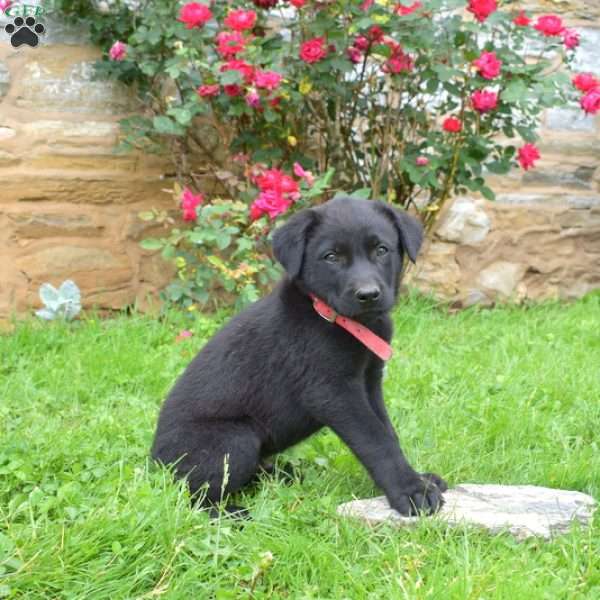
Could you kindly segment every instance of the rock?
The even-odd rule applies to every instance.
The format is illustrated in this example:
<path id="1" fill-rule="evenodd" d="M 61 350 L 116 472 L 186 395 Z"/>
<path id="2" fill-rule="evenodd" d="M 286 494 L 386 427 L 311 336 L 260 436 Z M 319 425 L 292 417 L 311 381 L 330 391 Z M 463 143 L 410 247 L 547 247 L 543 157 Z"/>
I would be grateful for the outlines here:
<path id="1" fill-rule="evenodd" d="M 0 126 L 0 140 L 7 139 L 14 137 L 16 135 L 16 131 L 12 128 L 4 126 Z"/>
<path id="2" fill-rule="evenodd" d="M 459 198 L 453 203 L 436 232 L 438 237 L 446 241 L 467 244 L 476 244 L 484 240 L 490 230 L 491 224 L 490 219 L 482 207 L 471 200 L 467 198 Z"/>
<path id="3" fill-rule="evenodd" d="M 560 490 L 528 485 L 460 484 L 444 494 L 445 503 L 440 512 L 432 517 L 403 517 L 390 507 L 385 497 L 352 501 L 338 506 L 338 512 L 341 516 L 358 518 L 372 524 L 386 522 L 401 526 L 413 525 L 423 518 L 445 521 L 450 526 L 472 525 L 485 528 L 492 533 L 509 533 L 520 540 L 534 536 L 548 539 L 568 532 L 573 522 L 577 521 L 584 527 L 589 526 L 597 503 L 592 497 L 581 492 Z"/>
<path id="4" fill-rule="evenodd" d="M 5 96 L 8 91 L 10 84 L 10 73 L 7 67 L 4 63 L 0 61 L 0 100 Z"/>
<path id="5" fill-rule="evenodd" d="M 15 103 L 18 108 L 47 112 L 52 111 L 84 114 L 88 113 L 101 114 L 121 114 L 134 109 L 135 103 L 132 89 L 119 82 L 94 79 L 94 67 L 92 62 L 87 60 L 72 62 L 64 57 L 50 57 L 39 54 L 39 59 L 26 64 L 19 81 L 20 91 L 16 98 Z"/>
<path id="6" fill-rule="evenodd" d="M 34 239 L 50 237 L 97 237 L 103 233 L 104 226 L 96 224 L 87 214 L 37 213 L 25 213 L 23 214 L 8 214 L 9 219 L 15 224 L 14 232 L 17 238 L 23 238 Z"/>
<path id="7" fill-rule="evenodd" d="M 505 261 L 496 261 L 481 271 L 478 278 L 478 282 L 483 288 L 500 293 L 507 298 L 511 296 L 519 281 L 525 269 L 522 265 Z"/>
<path id="8" fill-rule="evenodd" d="M 547 111 L 545 123 L 547 128 L 553 130 L 583 131 L 592 132 L 596 132 L 596 121 L 594 116 L 585 114 L 580 108 L 576 109 L 570 109 L 554 108 Z"/>
<path id="9" fill-rule="evenodd" d="M 598 48 L 600 45 L 600 29 L 584 28 L 578 28 L 581 38 L 581 43 L 575 54 L 574 64 L 572 68 L 573 72 L 593 72 L 600 75 L 600 66 L 597 58 Z"/>

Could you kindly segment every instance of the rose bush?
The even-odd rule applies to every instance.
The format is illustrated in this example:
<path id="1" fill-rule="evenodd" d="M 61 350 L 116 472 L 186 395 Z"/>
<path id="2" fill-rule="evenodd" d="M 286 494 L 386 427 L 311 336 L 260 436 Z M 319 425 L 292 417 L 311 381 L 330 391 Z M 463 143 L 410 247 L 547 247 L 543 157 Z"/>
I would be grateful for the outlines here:
<path id="1" fill-rule="evenodd" d="M 343 192 L 395 202 L 420 214 L 429 227 L 451 194 L 471 192 L 494 198 L 485 176 L 506 174 L 513 166 L 529 170 L 539 158 L 536 130 L 543 109 L 578 101 L 587 114 L 600 111 L 600 87 L 593 76 L 579 73 L 571 83 L 568 67 L 580 37 L 555 15 L 530 15 L 515 2 L 491 0 L 424 0 L 415 2 L 384 0 L 267 0 L 185 3 L 169 0 L 142 3 L 136 13 L 116 1 L 105 15 L 84 9 L 85 2 L 59 2 L 67 14 L 88 20 L 94 39 L 108 51 L 98 68 L 99 73 L 136 86 L 146 112 L 122 121 L 123 148 L 169 152 L 175 171 L 173 194 L 181 212 L 182 224 L 156 212 L 144 214 L 146 218 L 159 218 L 174 230 L 162 239 L 145 241 L 146 247 L 162 248 L 164 256 L 186 266 L 168 297 L 189 304 L 205 301 L 215 282 L 244 296 L 243 302 L 256 296 L 256 285 L 266 284 L 277 272 L 263 244 L 274 222 L 299 208 Z M 218 185 L 209 188 L 207 172 Z"/>

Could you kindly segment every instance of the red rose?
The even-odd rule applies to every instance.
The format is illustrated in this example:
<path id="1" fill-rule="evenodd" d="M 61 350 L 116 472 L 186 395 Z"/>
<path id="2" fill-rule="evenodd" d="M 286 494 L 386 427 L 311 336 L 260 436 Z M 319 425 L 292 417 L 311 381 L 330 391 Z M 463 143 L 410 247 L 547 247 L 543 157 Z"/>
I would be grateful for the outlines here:
<path id="1" fill-rule="evenodd" d="M 254 5 L 260 8 L 267 9 L 273 8 L 277 5 L 279 0 L 252 0 Z"/>
<path id="2" fill-rule="evenodd" d="M 491 14 L 497 10 L 497 0 L 469 0 L 469 5 L 467 10 L 472 13 L 479 22 L 485 21 Z"/>
<path id="3" fill-rule="evenodd" d="M 223 72 L 229 70 L 238 70 L 242 75 L 245 83 L 249 84 L 253 83 L 255 75 L 255 68 L 251 65 L 242 60 L 233 59 L 228 61 L 221 66 L 220 71 Z"/>
<path id="4" fill-rule="evenodd" d="M 387 73 L 398 74 L 404 72 L 411 72 L 414 66 L 414 62 L 410 56 L 402 52 L 400 52 L 386 61 L 382 67 L 382 70 Z"/>
<path id="5" fill-rule="evenodd" d="M 578 89 L 583 92 L 587 92 L 593 89 L 600 87 L 600 82 L 593 74 L 589 73 L 581 73 L 572 78 L 572 82 L 574 86 Z"/>
<path id="6" fill-rule="evenodd" d="M 539 17 L 534 27 L 537 31 L 541 32 L 545 36 L 556 36 L 561 34 L 564 30 L 564 26 L 561 18 L 557 16 L 553 15 Z"/>
<path id="7" fill-rule="evenodd" d="M 307 0 L 289 0 L 292 5 L 296 8 L 299 9 L 303 7 L 306 3 Z"/>
<path id="8" fill-rule="evenodd" d="M 523 27 L 525 27 L 529 25 L 531 21 L 532 20 L 528 17 L 527 17 L 524 10 L 521 10 L 517 16 L 513 19 L 513 23 L 518 26 Z"/>
<path id="9" fill-rule="evenodd" d="M 600 88 L 594 88 L 585 93 L 580 102 L 582 107 L 586 113 L 594 115 L 600 111 Z"/>
<path id="10" fill-rule="evenodd" d="M 241 95 L 242 93 L 242 89 L 239 85 L 235 84 L 230 84 L 228 85 L 224 85 L 223 88 L 225 94 L 231 97 L 235 97 Z"/>
<path id="11" fill-rule="evenodd" d="M 533 143 L 528 143 L 519 149 L 518 154 L 518 161 L 523 169 L 527 170 L 534 166 L 534 162 L 540 159 L 540 154 L 538 149 Z"/>
<path id="12" fill-rule="evenodd" d="M 232 30 L 239 31 L 249 30 L 253 28 L 255 24 L 257 16 L 254 11 L 250 10 L 237 9 L 230 11 L 224 20 L 224 24 Z"/>
<path id="13" fill-rule="evenodd" d="M 565 29 L 562 34 L 564 46 L 568 49 L 573 49 L 579 46 L 580 41 L 580 37 L 579 33 L 575 30 L 571 29 Z"/>
<path id="14" fill-rule="evenodd" d="M 203 203 L 204 201 L 202 194 L 194 195 L 189 188 L 186 187 L 182 193 L 181 206 L 183 213 L 183 219 L 186 221 L 195 221 L 197 217 L 196 207 Z"/>
<path id="15" fill-rule="evenodd" d="M 442 125 L 443 129 L 448 132 L 453 133 L 459 133 L 462 129 L 462 124 L 461 120 L 455 117 L 449 117 L 444 120 Z"/>
<path id="16" fill-rule="evenodd" d="M 401 4 L 396 5 L 394 9 L 394 13 L 401 16 L 411 15 L 410 14 L 423 7 L 422 2 L 417 0 L 407 7 Z"/>
<path id="17" fill-rule="evenodd" d="M 201 27 L 212 18 L 212 14 L 209 8 L 203 4 L 195 2 L 184 4 L 181 8 L 178 20 L 186 24 L 186 29 L 191 29 L 195 27 Z"/>
<path id="18" fill-rule="evenodd" d="M 483 90 L 476 90 L 471 96 L 473 106 L 478 112 L 483 113 L 493 110 L 497 107 L 498 98 L 498 94 L 495 92 Z"/>
<path id="19" fill-rule="evenodd" d="M 217 34 L 216 38 L 217 46 L 217 52 L 226 58 L 230 58 L 234 57 L 245 49 L 246 39 L 239 31 L 229 32 L 224 31 Z"/>
<path id="20" fill-rule="evenodd" d="M 262 88 L 271 91 L 275 90 L 280 84 L 283 77 L 282 75 L 274 71 L 262 71 L 257 69 L 255 75 L 255 83 L 258 88 Z"/>
<path id="21" fill-rule="evenodd" d="M 374 2 L 374 0 L 363 0 L 363 1 L 360 6 L 360 9 L 363 11 L 367 11 L 370 9 Z"/>
<path id="22" fill-rule="evenodd" d="M 261 191 L 274 190 L 281 194 L 289 194 L 295 197 L 299 191 L 298 183 L 291 177 L 278 169 L 270 169 L 264 171 L 255 178 L 255 182 Z"/>
<path id="23" fill-rule="evenodd" d="M 380 26 L 374 25 L 369 29 L 368 34 L 369 39 L 374 42 L 380 42 L 384 36 L 384 33 Z"/>
<path id="24" fill-rule="evenodd" d="M 204 84 L 198 87 L 197 92 L 200 97 L 213 97 L 218 95 L 220 91 L 220 86 L 217 84 Z"/>
<path id="25" fill-rule="evenodd" d="M 479 58 L 472 63 L 478 68 L 479 74 L 486 79 L 495 79 L 500 73 L 502 62 L 497 59 L 495 52 L 483 52 Z"/>
<path id="26" fill-rule="evenodd" d="M 302 60 L 310 64 L 313 64 L 323 59 L 327 54 L 327 50 L 325 46 L 325 41 L 323 37 L 318 37 L 307 41 L 301 44 L 299 55 Z"/>

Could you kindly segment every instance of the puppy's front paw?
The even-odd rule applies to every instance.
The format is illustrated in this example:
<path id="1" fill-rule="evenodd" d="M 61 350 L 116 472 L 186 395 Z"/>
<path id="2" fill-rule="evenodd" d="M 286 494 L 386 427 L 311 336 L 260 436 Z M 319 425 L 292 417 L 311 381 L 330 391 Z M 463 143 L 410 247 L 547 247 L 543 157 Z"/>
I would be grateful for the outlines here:
<path id="1" fill-rule="evenodd" d="M 426 474 L 422 475 L 417 474 L 407 480 L 400 494 L 390 501 L 390 505 L 401 514 L 405 516 L 415 516 L 419 514 L 432 514 L 438 511 L 442 506 L 444 502 L 442 494 L 442 490 L 436 483 L 437 479 L 447 490 L 447 486 L 443 480 L 437 476 L 432 474 Z"/>
<path id="2" fill-rule="evenodd" d="M 421 477 L 432 482 L 439 488 L 442 493 L 448 491 L 448 486 L 447 482 L 438 475 L 430 472 L 424 472 L 426 473 L 421 473 Z"/>

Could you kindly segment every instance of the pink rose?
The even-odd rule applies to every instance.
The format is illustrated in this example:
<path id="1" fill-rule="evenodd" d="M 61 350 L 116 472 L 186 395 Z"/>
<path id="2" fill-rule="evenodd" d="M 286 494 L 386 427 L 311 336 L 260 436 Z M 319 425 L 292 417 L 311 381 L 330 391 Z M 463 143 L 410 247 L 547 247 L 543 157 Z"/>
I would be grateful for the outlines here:
<path id="1" fill-rule="evenodd" d="M 581 100 L 581 106 L 586 113 L 594 115 L 600 111 L 600 88 L 594 88 L 585 93 Z"/>
<path id="2" fill-rule="evenodd" d="M 257 16 L 254 11 L 250 10 L 237 9 L 230 11 L 224 20 L 224 24 L 231 29 L 237 31 L 251 30 L 255 24 Z"/>
<path id="3" fill-rule="evenodd" d="M 518 154 L 518 161 L 523 169 L 526 170 L 534 166 L 534 162 L 540 159 L 540 154 L 538 149 L 533 143 L 528 143 L 519 149 Z"/>
<path id="4" fill-rule="evenodd" d="M 479 58 L 472 63 L 478 69 L 479 73 L 483 78 L 491 80 L 499 76 L 502 64 L 502 62 L 496 56 L 495 52 L 483 52 Z"/>
<path id="5" fill-rule="evenodd" d="M 0 11 L 4 12 L 11 6 L 12 2 L 11 0 L 0 0 Z"/>
<path id="6" fill-rule="evenodd" d="M 234 59 L 228 61 L 221 66 L 220 71 L 223 72 L 229 70 L 238 70 L 242 75 L 245 83 L 249 85 L 249 84 L 253 83 L 255 75 L 255 68 L 251 65 L 242 60 Z"/>
<path id="7" fill-rule="evenodd" d="M 258 93 L 256 89 L 250 89 L 246 95 L 245 99 L 247 105 L 253 108 L 257 108 L 260 107 L 261 103 L 260 95 Z"/>
<path id="8" fill-rule="evenodd" d="M 573 49 L 579 46 L 580 42 L 580 37 L 579 33 L 575 30 L 571 29 L 565 29 L 562 34 L 563 42 L 567 49 Z"/>
<path id="9" fill-rule="evenodd" d="M 429 164 L 429 159 L 425 156 L 420 156 L 416 158 L 416 162 L 415 160 L 417 166 L 425 166 Z"/>
<path id="10" fill-rule="evenodd" d="M 469 0 L 469 5 L 467 10 L 472 13 L 479 22 L 485 21 L 491 14 L 497 10 L 497 0 Z"/>
<path id="11" fill-rule="evenodd" d="M 275 190 L 267 190 L 261 192 L 257 199 L 253 203 L 251 207 L 251 217 L 257 218 L 266 213 L 272 219 L 285 212 L 289 209 L 292 204 L 291 200 L 284 198 L 283 195 Z"/>
<path id="12" fill-rule="evenodd" d="M 322 60 L 327 54 L 327 50 L 325 46 L 325 41 L 323 37 L 316 37 L 301 44 L 299 55 L 302 60 L 310 64 L 313 64 Z"/>
<path id="13" fill-rule="evenodd" d="M 447 117 L 443 122 L 442 126 L 445 131 L 452 133 L 459 133 L 462 129 L 462 124 L 461 120 L 455 117 Z"/>
<path id="14" fill-rule="evenodd" d="M 370 45 L 370 41 L 364 36 L 359 36 L 354 40 L 353 45 L 354 47 L 363 52 L 367 50 L 369 50 L 368 49 Z"/>
<path id="15" fill-rule="evenodd" d="M 521 10 L 517 16 L 513 19 L 513 23 L 518 26 L 521 27 L 526 27 L 530 24 L 531 20 L 529 17 L 527 17 L 524 10 Z"/>
<path id="16" fill-rule="evenodd" d="M 177 336 L 175 339 L 177 343 L 179 343 L 183 341 L 192 337 L 193 336 L 193 332 L 189 330 L 182 330 Z"/>
<path id="17" fill-rule="evenodd" d="M 351 46 L 346 49 L 346 54 L 349 60 L 354 63 L 356 64 L 361 62 L 362 60 L 363 55 L 361 51 L 356 47 L 355 46 Z"/>
<path id="18" fill-rule="evenodd" d="M 409 6 L 405 6 L 401 4 L 396 5 L 394 9 L 394 13 L 401 16 L 405 16 L 411 14 L 422 7 L 422 2 L 417 0 Z"/>
<path id="19" fill-rule="evenodd" d="M 109 56 L 111 60 L 117 61 L 121 61 L 126 58 L 127 50 L 127 45 L 120 41 L 116 41 L 111 47 L 109 51 Z"/>
<path id="20" fill-rule="evenodd" d="M 600 87 L 600 82 L 593 74 L 589 73 L 581 73 L 572 78 L 572 82 L 574 86 L 578 89 L 583 92 L 587 92 L 593 89 Z"/>
<path id="21" fill-rule="evenodd" d="M 363 1 L 360 6 L 360 8 L 361 10 L 366 12 L 367 11 L 370 9 L 374 2 L 374 0 L 363 0 Z"/>
<path id="22" fill-rule="evenodd" d="M 201 27 L 212 18 L 212 14 L 209 8 L 204 4 L 196 2 L 190 2 L 181 7 L 181 8 L 178 20 L 186 24 L 186 28 L 191 29 L 197 27 Z"/>
<path id="23" fill-rule="evenodd" d="M 203 84 L 197 88 L 197 92 L 199 96 L 203 98 L 208 97 L 213 97 L 218 95 L 220 91 L 220 87 L 219 84 Z"/>
<path id="24" fill-rule="evenodd" d="M 314 177 L 311 171 L 305 171 L 299 162 L 295 162 L 293 166 L 293 171 L 296 176 L 300 178 L 305 180 L 308 186 L 311 187 L 314 183 Z"/>
<path id="25" fill-rule="evenodd" d="M 255 75 L 255 84 L 258 88 L 262 88 L 271 91 L 275 90 L 280 84 L 283 78 L 281 74 L 274 71 L 262 71 L 257 69 Z"/>
<path id="26" fill-rule="evenodd" d="M 564 30 L 564 26 L 561 18 L 554 15 L 549 15 L 547 16 L 542 16 L 538 18 L 534 28 L 545 36 L 556 36 L 561 34 Z"/>
<path id="27" fill-rule="evenodd" d="M 239 31 L 229 32 L 224 31 L 217 34 L 216 38 L 217 46 L 217 52 L 222 56 L 226 58 L 233 58 L 245 49 L 246 39 Z"/>
<path id="28" fill-rule="evenodd" d="M 493 110 L 497 107 L 498 99 L 498 94 L 495 92 L 483 90 L 477 90 L 471 95 L 471 99 L 473 106 L 478 112 L 483 113 Z"/>
<path id="29" fill-rule="evenodd" d="M 204 201 L 202 194 L 194 195 L 189 188 L 186 187 L 183 192 L 181 202 L 181 207 L 183 211 L 183 219 L 186 221 L 195 221 L 197 217 L 196 207 L 202 204 Z"/>

